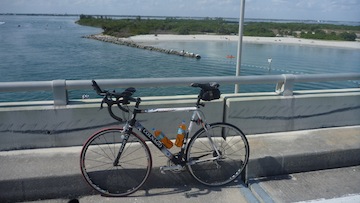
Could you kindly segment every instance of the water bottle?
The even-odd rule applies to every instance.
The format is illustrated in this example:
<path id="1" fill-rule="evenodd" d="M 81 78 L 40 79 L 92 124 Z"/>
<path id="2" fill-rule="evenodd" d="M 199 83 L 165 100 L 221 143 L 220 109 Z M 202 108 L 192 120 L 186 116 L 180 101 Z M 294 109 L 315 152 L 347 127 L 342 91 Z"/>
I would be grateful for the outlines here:
<path id="1" fill-rule="evenodd" d="M 186 127 L 184 119 L 181 124 L 179 126 L 176 139 L 175 144 L 178 147 L 182 147 L 184 138 L 186 133 Z"/>
<path id="2" fill-rule="evenodd" d="M 173 145 L 173 143 L 165 136 L 163 132 L 159 130 L 153 129 L 154 130 L 154 134 L 157 139 L 163 143 L 166 148 L 170 149 Z"/>

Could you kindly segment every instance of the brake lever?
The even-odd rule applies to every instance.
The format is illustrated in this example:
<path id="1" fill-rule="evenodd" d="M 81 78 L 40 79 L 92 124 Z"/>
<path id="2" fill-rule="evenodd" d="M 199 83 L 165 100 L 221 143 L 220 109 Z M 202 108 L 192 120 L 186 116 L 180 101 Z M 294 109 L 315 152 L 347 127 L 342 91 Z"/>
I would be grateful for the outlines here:
<path id="1" fill-rule="evenodd" d="M 103 109 L 103 103 L 104 105 L 106 98 L 107 100 L 107 95 L 106 97 L 105 95 L 101 102 L 100 109 Z"/>

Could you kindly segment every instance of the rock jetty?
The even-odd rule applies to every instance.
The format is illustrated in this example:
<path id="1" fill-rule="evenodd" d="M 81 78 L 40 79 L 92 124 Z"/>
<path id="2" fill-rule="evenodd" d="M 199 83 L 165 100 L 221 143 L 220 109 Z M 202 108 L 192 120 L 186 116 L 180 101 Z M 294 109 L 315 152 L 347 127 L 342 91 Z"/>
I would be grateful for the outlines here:
<path id="1" fill-rule="evenodd" d="M 94 35 L 90 35 L 82 37 L 84 38 L 93 39 L 105 42 L 121 45 L 123 45 L 136 48 L 159 52 L 163 53 L 176 55 L 180 56 L 193 58 L 198 59 L 202 57 L 198 54 L 196 54 L 183 51 L 178 51 L 171 49 L 165 49 L 152 46 L 138 44 L 133 41 L 122 38 L 119 38 L 107 35 L 100 34 L 96 34 Z"/>

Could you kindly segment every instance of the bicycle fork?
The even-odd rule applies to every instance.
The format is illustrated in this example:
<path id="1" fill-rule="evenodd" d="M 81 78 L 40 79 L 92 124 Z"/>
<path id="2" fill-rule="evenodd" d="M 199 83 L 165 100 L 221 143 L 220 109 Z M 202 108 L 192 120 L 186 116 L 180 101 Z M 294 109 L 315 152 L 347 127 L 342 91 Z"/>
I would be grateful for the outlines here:
<path id="1" fill-rule="evenodd" d="M 126 144 L 129 137 L 129 135 L 125 135 L 120 148 L 118 154 L 117 152 L 117 157 L 115 159 L 113 163 L 113 166 L 119 166 L 119 160 L 124 149 Z"/>
<path id="2" fill-rule="evenodd" d="M 120 148 L 115 159 L 113 163 L 113 166 L 119 166 L 119 161 L 121 157 L 121 155 L 125 148 L 127 142 L 130 136 L 128 124 L 126 124 L 123 131 L 125 132 L 123 136 L 122 134 L 122 140 Z"/>

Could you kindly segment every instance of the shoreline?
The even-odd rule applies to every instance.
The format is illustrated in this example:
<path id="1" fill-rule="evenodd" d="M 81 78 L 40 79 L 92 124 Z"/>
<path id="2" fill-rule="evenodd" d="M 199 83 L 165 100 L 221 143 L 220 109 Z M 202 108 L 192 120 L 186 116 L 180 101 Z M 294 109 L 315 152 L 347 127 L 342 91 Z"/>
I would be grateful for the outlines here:
<path id="1" fill-rule="evenodd" d="M 340 41 L 318 40 L 308 39 L 289 37 L 261 37 L 243 36 L 243 43 L 266 44 L 291 45 L 306 46 L 317 46 L 326 47 L 341 48 L 356 49 L 360 49 L 360 42 L 356 41 Z M 231 42 L 238 41 L 239 37 L 234 35 L 183 35 L 161 34 L 158 35 L 151 34 L 147 35 L 139 35 L 121 39 L 125 40 L 129 40 L 134 42 L 140 44 L 152 45 L 157 42 L 176 41 L 229 41 Z"/>

